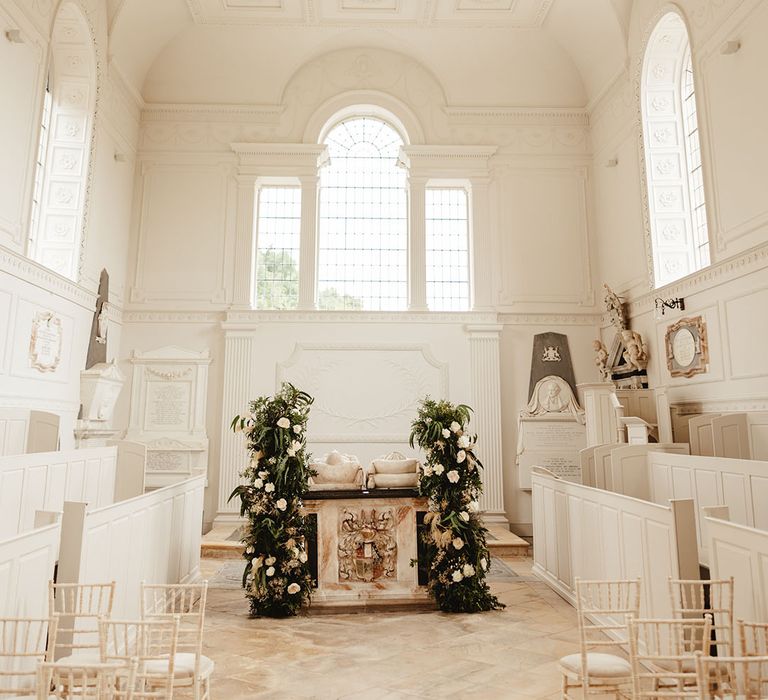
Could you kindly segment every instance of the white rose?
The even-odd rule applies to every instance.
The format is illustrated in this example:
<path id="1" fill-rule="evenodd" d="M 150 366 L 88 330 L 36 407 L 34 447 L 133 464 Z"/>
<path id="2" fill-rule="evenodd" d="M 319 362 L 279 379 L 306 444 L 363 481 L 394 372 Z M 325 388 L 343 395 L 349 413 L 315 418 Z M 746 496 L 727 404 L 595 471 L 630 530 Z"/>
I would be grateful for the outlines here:
<path id="1" fill-rule="evenodd" d="M 423 467 L 423 475 L 426 476 L 431 476 L 433 472 L 433 470 L 431 466 L 428 465 Z"/>
<path id="2" fill-rule="evenodd" d="M 462 581 L 464 577 L 461 571 L 457 570 L 452 573 L 452 578 L 454 582 L 458 582 Z"/>
<path id="3" fill-rule="evenodd" d="M 301 551 L 298 557 L 300 562 L 305 563 L 306 563 L 308 559 L 308 555 L 303 551 Z"/>
<path id="4" fill-rule="evenodd" d="M 458 438 L 458 446 L 461 448 L 467 448 L 470 446 L 470 442 L 469 438 L 465 435 L 463 435 Z"/>
<path id="5" fill-rule="evenodd" d="M 440 464 L 436 464 L 438 465 L 435 465 L 433 470 L 435 474 L 439 476 L 440 475 L 444 472 L 444 466 Z"/>
<path id="6" fill-rule="evenodd" d="M 475 568 L 470 564 L 465 564 L 463 567 L 463 575 L 466 577 L 470 577 L 474 575 L 475 573 Z"/>
<path id="7" fill-rule="evenodd" d="M 302 432 L 302 426 L 297 424 L 293 426 L 293 432 L 298 435 L 299 434 Z"/>
<path id="8" fill-rule="evenodd" d="M 456 483 L 460 480 L 460 476 L 457 470 L 452 470 L 447 473 L 447 477 L 450 482 L 452 483 Z"/>
<path id="9" fill-rule="evenodd" d="M 459 423 L 455 421 L 453 421 L 450 426 L 450 430 L 455 433 L 459 431 L 461 427 Z"/>
<path id="10" fill-rule="evenodd" d="M 456 457 L 458 463 L 462 463 L 466 458 L 466 452 L 463 450 L 459 450 Z"/>
<path id="11" fill-rule="evenodd" d="M 481 558 L 479 563 L 484 572 L 485 571 L 487 570 L 488 566 L 487 560 L 483 557 L 484 558 Z"/>
<path id="12" fill-rule="evenodd" d="M 465 511 L 463 511 L 459 513 L 459 518 L 465 522 L 469 522 L 470 518 L 470 514 Z M 450 478 L 450 473 L 449 476 Z"/>
<path id="13" fill-rule="evenodd" d="M 294 582 L 294 583 L 289 584 L 287 588 L 287 592 L 290 594 L 294 594 L 298 593 L 301 589 L 300 585 Z"/>
<path id="14" fill-rule="evenodd" d="M 275 573 L 275 568 L 272 566 L 271 566 L 266 569 L 266 576 L 269 577 L 273 576 Z"/>
<path id="15" fill-rule="evenodd" d="M 264 486 L 264 488 L 265 492 L 270 493 L 274 492 L 275 488 L 274 484 L 270 482 Z"/>
<path id="16" fill-rule="evenodd" d="M 451 434 L 449 430 L 447 429 L 443 429 L 442 432 L 443 437 L 445 438 L 449 438 Z"/>
<path id="17" fill-rule="evenodd" d="M 277 509 L 281 511 L 285 511 L 287 507 L 287 502 L 284 498 L 280 498 L 275 504 Z"/>
<path id="18" fill-rule="evenodd" d="M 281 417 L 277 422 L 277 426 L 281 428 L 287 429 L 290 428 L 290 420 L 286 417 Z"/>
<path id="19" fill-rule="evenodd" d="M 475 500 L 471 501 L 467 504 L 467 510 L 476 513 L 480 511 L 479 502 Z"/>
<path id="20" fill-rule="evenodd" d="M 459 537 L 457 537 L 453 539 L 452 543 L 454 548 L 458 550 L 462 549 L 464 545 L 464 541 Z"/>
<path id="21" fill-rule="evenodd" d="M 257 488 L 261 488 L 263 485 L 263 480 L 260 478 L 258 478 L 254 480 L 253 485 Z"/>
<path id="22" fill-rule="evenodd" d="M 276 558 L 274 557 L 268 557 L 265 561 L 265 562 L 267 566 L 271 566 L 275 564 L 276 562 Z"/>
<path id="23" fill-rule="evenodd" d="M 291 447 L 290 446 L 287 450 L 287 455 L 290 457 L 294 457 L 296 453 L 295 449 L 294 449 Z"/>
<path id="24" fill-rule="evenodd" d="M 265 479 L 268 477 L 269 473 L 266 471 L 260 471 L 259 470 L 258 475 L 261 479 Z"/>

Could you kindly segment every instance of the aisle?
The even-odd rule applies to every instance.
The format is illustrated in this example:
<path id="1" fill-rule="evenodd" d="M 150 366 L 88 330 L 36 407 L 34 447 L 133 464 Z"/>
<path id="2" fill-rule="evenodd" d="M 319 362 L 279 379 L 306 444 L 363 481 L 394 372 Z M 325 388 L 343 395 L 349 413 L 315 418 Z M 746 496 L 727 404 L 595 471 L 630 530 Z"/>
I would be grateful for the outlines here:
<path id="1" fill-rule="evenodd" d="M 243 700 L 247 698 L 385 700 L 424 698 L 540 699 L 560 697 L 557 661 L 562 655 L 578 652 L 574 610 L 530 573 L 531 559 L 509 558 L 500 561 L 491 583 L 493 590 L 508 607 L 505 611 L 475 615 L 447 615 L 436 612 L 372 614 L 312 615 L 284 620 L 248 620 L 246 603 L 236 583 L 240 562 L 203 559 L 203 573 L 215 587 L 209 593 L 206 653 L 217 662 L 212 695 L 220 700 Z"/>

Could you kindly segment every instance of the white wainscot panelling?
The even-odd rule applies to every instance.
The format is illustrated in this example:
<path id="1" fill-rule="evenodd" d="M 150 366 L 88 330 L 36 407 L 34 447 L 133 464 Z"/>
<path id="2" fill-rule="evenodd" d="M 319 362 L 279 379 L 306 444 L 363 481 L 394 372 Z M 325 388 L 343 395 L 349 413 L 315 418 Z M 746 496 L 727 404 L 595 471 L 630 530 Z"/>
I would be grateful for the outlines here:
<path id="1" fill-rule="evenodd" d="M 410 423 L 417 410 L 418 401 L 427 394 L 437 397 L 448 396 L 448 366 L 434 359 L 427 345 L 403 345 L 297 344 L 291 357 L 278 365 L 278 385 L 283 381 L 289 381 L 315 397 L 308 429 L 308 440 L 316 442 L 404 442 L 408 435 Z"/>
<path id="2" fill-rule="evenodd" d="M 0 291 L 0 328 L 7 329 L 11 327 L 11 315 L 12 295 L 8 292 Z M 8 369 L 7 365 L 8 359 L 8 349 L 11 341 L 11 337 L 4 337 L 0 335 L 0 375 L 7 373 Z"/>
<path id="3" fill-rule="evenodd" d="M 229 167 L 218 164 L 192 165 L 144 163 L 142 171 L 143 177 L 140 185 L 141 201 L 136 269 L 131 301 L 138 302 L 181 300 L 221 303 L 225 301 L 224 278 L 226 265 Z"/>
<path id="4" fill-rule="evenodd" d="M 725 333 L 724 337 L 728 343 L 729 373 L 731 379 L 746 379 L 767 376 L 768 366 L 763 349 L 768 345 L 768 323 L 759 321 L 765 318 L 765 311 L 768 306 L 768 287 L 732 298 L 724 302 Z"/>
<path id="5" fill-rule="evenodd" d="M 710 577 L 721 579 L 733 576 L 735 580 L 734 613 L 736 618 L 748 621 L 768 622 L 768 535 L 768 531 L 760 530 L 714 518 L 706 517 L 705 522 L 708 548 L 710 552 Z"/>
<path id="6" fill-rule="evenodd" d="M 9 539 L 0 541 L 0 616 L 15 616 L 46 617 L 48 605 L 48 581 L 52 579 L 59 551 L 60 525 L 55 524 Z"/>
<path id="7" fill-rule="evenodd" d="M 191 582 L 199 577 L 200 545 L 202 526 L 204 476 L 198 476 L 113 505 L 86 513 L 82 535 L 82 559 L 79 565 L 79 582 L 87 583 L 115 580 L 120 582 L 116 593 L 113 615 L 119 618 L 135 618 L 139 616 L 140 587 L 142 580 L 151 583 L 168 583 Z M 80 536 L 77 532 L 62 535 L 69 541 Z"/>
<path id="8" fill-rule="evenodd" d="M 31 454 L 0 458 L 0 538 L 7 538 L 34 528 L 36 510 L 61 511 L 65 500 L 83 501 L 95 508 L 112 503 L 115 490 L 118 447 L 99 448 Z"/>

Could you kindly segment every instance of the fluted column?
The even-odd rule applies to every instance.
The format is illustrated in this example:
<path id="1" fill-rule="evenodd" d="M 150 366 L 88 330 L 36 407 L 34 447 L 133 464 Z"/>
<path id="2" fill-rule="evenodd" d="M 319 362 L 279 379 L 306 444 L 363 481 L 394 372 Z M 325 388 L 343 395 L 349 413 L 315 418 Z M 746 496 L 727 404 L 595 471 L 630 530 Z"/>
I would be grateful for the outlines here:
<path id="1" fill-rule="evenodd" d="M 409 301 L 408 308 L 412 311 L 427 311 L 426 280 L 426 227 L 425 194 L 427 178 L 414 176 L 408 177 L 409 187 Z"/>
<path id="2" fill-rule="evenodd" d="M 233 292 L 233 307 L 246 309 L 251 307 L 251 299 L 253 280 L 254 231 L 255 183 L 255 177 L 247 175 L 237 177 L 238 186 L 237 191 L 236 232 Z"/>
<path id="3" fill-rule="evenodd" d="M 318 187 L 319 177 L 315 175 L 303 175 L 299 178 L 301 185 L 301 228 L 299 274 L 299 309 L 307 310 L 315 308 L 318 237 Z"/>
<path id="4" fill-rule="evenodd" d="M 247 458 L 246 446 L 242 434 L 234 434 L 229 427 L 234 415 L 243 414 L 248 408 L 248 403 L 254 397 L 252 369 L 255 359 L 255 334 L 253 329 L 246 330 L 229 327 L 225 322 L 225 352 L 219 471 L 219 485 L 217 523 L 233 521 L 238 519 L 239 507 L 237 501 L 227 502 L 230 494 L 240 481 L 239 473 L 246 464 Z"/>
<path id="5" fill-rule="evenodd" d="M 500 366 L 499 348 L 502 325 L 467 325 L 466 330 L 469 335 L 472 385 L 472 406 L 475 412 L 473 420 L 473 429 L 478 435 L 478 456 L 484 464 L 483 479 L 484 493 L 479 502 L 486 521 L 508 523 L 504 505 L 503 478 Z"/>

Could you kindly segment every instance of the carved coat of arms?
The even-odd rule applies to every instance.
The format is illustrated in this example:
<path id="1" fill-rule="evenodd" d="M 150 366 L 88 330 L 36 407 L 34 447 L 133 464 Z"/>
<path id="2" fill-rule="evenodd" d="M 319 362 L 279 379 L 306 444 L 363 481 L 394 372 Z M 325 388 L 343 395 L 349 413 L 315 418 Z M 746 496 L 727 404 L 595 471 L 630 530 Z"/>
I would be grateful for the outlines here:
<path id="1" fill-rule="evenodd" d="M 559 347 L 555 346 L 546 346 L 543 351 L 542 360 L 544 362 L 561 362 L 561 356 L 559 351 Z"/>
<path id="2" fill-rule="evenodd" d="M 391 509 L 378 512 L 374 509 L 369 511 L 361 510 L 357 513 L 345 508 L 341 515 L 338 550 L 340 581 L 355 581 L 370 582 L 385 578 L 395 578 L 397 566 L 397 546 L 395 536 L 396 520 Z"/>

